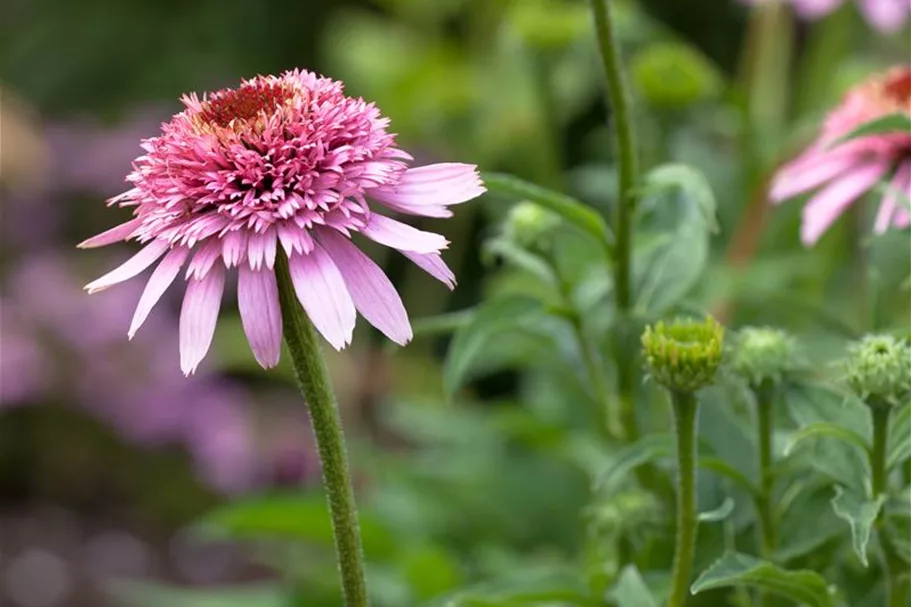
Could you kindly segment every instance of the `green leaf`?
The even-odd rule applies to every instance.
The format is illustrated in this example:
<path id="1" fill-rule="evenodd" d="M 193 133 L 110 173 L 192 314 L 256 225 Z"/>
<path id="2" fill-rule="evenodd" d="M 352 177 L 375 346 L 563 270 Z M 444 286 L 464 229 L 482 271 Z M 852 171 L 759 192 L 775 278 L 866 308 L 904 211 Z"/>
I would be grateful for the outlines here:
<path id="1" fill-rule="evenodd" d="M 887 469 L 891 469 L 901 464 L 911 456 L 911 405 L 905 405 L 899 409 L 893 418 L 890 427 L 890 432 L 888 444 Z"/>
<path id="2" fill-rule="evenodd" d="M 491 192 L 503 194 L 513 198 L 531 201 L 553 212 L 569 223 L 603 243 L 610 249 L 613 245 L 613 236 L 603 217 L 586 204 L 564 194 L 553 191 L 510 175 L 491 173 L 484 173 L 482 177 L 486 186 Z"/>
<path id="3" fill-rule="evenodd" d="M 412 329 L 415 338 L 451 334 L 471 322 L 476 311 L 472 309 L 466 309 L 448 313 L 414 319 L 412 322 Z"/>
<path id="4" fill-rule="evenodd" d="M 836 424 L 825 422 L 816 422 L 799 430 L 791 435 L 789 442 L 785 449 L 785 456 L 789 455 L 801 442 L 812 438 L 823 437 L 828 437 L 833 438 L 850 445 L 861 449 L 864 453 L 869 453 L 871 448 L 865 437 L 853 431 Z"/>
<path id="5" fill-rule="evenodd" d="M 466 590 L 462 590 L 430 602 L 424 607 L 535 607 L 541 605 L 551 604 L 582 607 L 595 607 L 596 603 L 589 598 L 587 589 L 575 570 L 549 567 L 540 567 L 527 570 L 517 571 L 498 579 L 484 582 Z"/>
<path id="6" fill-rule="evenodd" d="M 755 497 L 759 494 L 759 490 L 749 478 L 722 458 L 707 456 L 699 458 L 697 464 L 699 468 L 709 470 L 727 478 L 748 492 L 751 496 Z"/>
<path id="7" fill-rule="evenodd" d="M 693 166 L 677 163 L 670 163 L 653 168 L 645 177 L 645 185 L 643 189 L 643 194 L 652 196 L 680 190 L 685 196 L 685 200 L 694 206 L 705 224 L 711 232 L 717 232 L 719 227 L 716 219 L 717 203 L 712 188 L 703 173 Z"/>
<path id="8" fill-rule="evenodd" d="M 242 586 L 238 587 L 211 589 L 195 589 L 136 582 L 118 582 L 110 585 L 109 591 L 118 599 L 118 603 L 127 607 L 287 607 L 288 599 L 279 586 L 271 584 Z"/>
<path id="9" fill-rule="evenodd" d="M 193 526 L 194 531 L 207 538 L 254 539 L 270 538 L 301 541 L 331 549 L 333 545 L 331 521 L 324 495 L 319 493 L 279 493 L 250 497 L 221 506 L 206 515 Z M 395 551 L 395 541 L 389 530 L 367 512 L 363 511 L 359 513 L 361 530 L 366 556 L 375 559 L 384 559 Z"/>
<path id="10" fill-rule="evenodd" d="M 727 497 L 718 508 L 712 510 L 699 513 L 698 518 L 698 522 L 717 522 L 725 520 L 733 511 L 735 506 L 733 498 Z"/>
<path id="11" fill-rule="evenodd" d="M 853 548 L 864 566 L 868 566 L 866 550 L 870 537 L 872 528 L 885 501 L 885 496 L 881 495 L 875 500 L 868 500 L 849 490 L 845 491 L 841 486 L 835 485 L 835 495 L 831 502 L 835 514 L 849 523 L 851 530 Z"/>
<path id="12" fill-rule="evenodd" d="M 607 594 L 607 598 L 624 607 L 660 607 L 648 588 L 635 565 L 628 565 L 622 570 L 618 580 L 614 586 Z"/>
<path id="13" fill-rule="evenodd" d="M 642 193 L 648 196 L 667 198 L 669 203 L 676 203 L 675 207 L 661 210 L 660 215 L 673 223 L 672 238 L 668 239 L 666 245 L 655 250 L 637 251 L 637 269 L 636 311 L 647 317 L 659 317 L 686 296 L 697 283 L 709 258 L 710 234 L 717 230 L 715 198 L 704 176 L 697 169 L 684 165 L 672 164 L 658 167 L 647 175 Z"/>
<path id="14" fill-rule="evenodd" d="M 542 304 L 533 298 L 521 295 L 511 295 L 502 298 L 491 300 L 478 307 L 476 313 L 471 321 L 457 330 L 443 366 L 443 378 L 444 388 L 447 398 L 451 398 L 467 379 L 476 361 L 494 340 L 502 337 L 504 333 L 527 327 L 528 320 L 542 312 Z"/>
<path id="15" fill-rule="evenodd" d="M 514 243 L 504 238 L 493 238 L 484 244 L 485 253 L 501 258 L 517 268 L 524 270 L 537 277 L 543 282 L 555 286 L 559 285 L 559 281 L 552 267 L 542 258 L 518 246 Z"/>
<path id="16" fill-rule="evenodd" d="M 636 468 L 648 462 L 672 455 L 675 449 L 674 436 L 667 434 L 659 434 L 645 437 L 619 451 L 611 465 L 596 478 L 594 484 L 595 490 L 609 489 Z"/>
<path id="17" fill-rule="evenodd" d="M 708 590 L 742 585 L 762 589 L 810 607 L 834 607 L 825 579 L 815 571 L 803 570 L 791 571 L 783 569 L 772 563 L 741 553 L 728 552 L 701 574 L 691 588 L 691 592 L 695 594 Z"/>
<path id="18" fill-rule="evenodd" d="M 835 141 L 831 147 L 835 146 L 854 139 L 872 135 L 876 135 L 890 133 L 906 133 L 911 132 L 911 116 L 904 113 L 895 113 L 864 123 L 847 134 Z"/>

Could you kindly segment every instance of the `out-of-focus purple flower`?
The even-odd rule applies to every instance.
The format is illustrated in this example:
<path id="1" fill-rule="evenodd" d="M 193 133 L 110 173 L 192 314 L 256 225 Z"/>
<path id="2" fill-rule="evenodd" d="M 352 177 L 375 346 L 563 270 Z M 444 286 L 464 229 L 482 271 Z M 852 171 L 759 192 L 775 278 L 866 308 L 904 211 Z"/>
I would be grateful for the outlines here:
<path id="1" fill-rule="evenodd" d="M 146 154 L 138 158 L 128 179 L 134 187 L 109 202 L 133 208 L 134 218 L 82 243 L 87 248 L 136 239 L 145 246 L 128 261 L 85 287 L 91 294 L 131 279 L 160 260 L 147 283 L 128 332 L 132 338 L 156 303 L 188 263 L 180 327 L 180 367 L 187 376 L 195 371 L 211 345 L 225 285 L 225 269 L 238 268 L 238 302 L 243 327 L 255 358 L 264 369 L 277 365 L 281 351 L 282 325 L 274 265 L 279 245 L 285 250 L 296 295 L 316 328 L 336 350 L 344 348 L 352 339 L 357 311 L 397 344 L 407 343 L 413 336 L 405 308 L 389 278 L 350 239 L 354 232 L 399 251 L 418 266 L 451 288 L 456 281 L 439 253 L 449 245 L 444 236 L 421 231 L 375 211 L 376 207 L 419 216 L 450 217 L 449 207 L 473 199 L 485 191 L 475 166 L 449 162 L 410 169 L 411 156 L 396 146 L 394 135 L 386 131 L 389 122 L 373 104 L 344 95 L 342 83 L 297 69 L 279 76 L 257 77 L 199 99 L 195 94 L 182 98 L 186 109 L 162 125 L 162 134 L 143 141 Z"/>
<path id="2" fill-rule="evenodd" d="M 882 32 L 889 33 L 897 32 L 904 27 L 911 15 L 911 0 L 856 0 L 859 10 L 871 26 Z M 845 0 L 790 0 L 798 14 L 805 19 L 814 20 L 829 14 L 843 4 Z M 740 0 L 747 3 L 755 5 L 766 3 L 771 0 Z"/>
<path id="3" fill-rule="evenodd" d="M 0 300 L 0 408 L 31 401 L 45 389 L 41 371 L 45 364 L 43 354 L 32 337 L 28 336 L 28 329 L 24 327 L 16 312 L 8 302 Z"/>
<path id="4" fill-rule="evenodd" d="M 838 140 L 863 124 L 894 113 L 902 113 L 911 116 L 911 67 L 899 67 L 868 80 L 851 90 L 840 105 L 828 115 L 817 140 L 797 158 L 784 166 L 776 175 L 771 186 L 770 196 L 773 201 L 780 202 L 802 193 L 823 187 L 804 205 L 801 238 L 806 246 L 812 246 L 838 217 L 856 201 L 883 180 L 889 180 L 889 188 L 882 198 L 873 229 L 879 234 L 891 227 L 903 228 L 911 224 L 911 215 L 899 202 L 900 196 L 911 197 L 911 132 L 897 132 L 864 136 L 840 144 Z"/>

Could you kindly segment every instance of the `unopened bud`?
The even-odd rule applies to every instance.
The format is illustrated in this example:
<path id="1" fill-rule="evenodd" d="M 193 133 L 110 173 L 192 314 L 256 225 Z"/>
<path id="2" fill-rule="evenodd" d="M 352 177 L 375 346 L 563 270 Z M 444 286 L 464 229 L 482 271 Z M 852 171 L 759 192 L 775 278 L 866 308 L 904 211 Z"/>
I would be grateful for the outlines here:
<path id="1" fill-rule="evenodd" d="M 797 345 L 793 337 L 781 330 L 764 327 L 748 327 L 739 331 L 735 339 L 731 360 L 731 367 L 735 373 L 745 378 L 754 388 L 766 382 L 776 383 L 782 380 L 783 376 L 797 366 Z"/>
<path id="2" fill-rule="evenodd" d="M 683 393 L 692 393 L 707 385 L 711 384 L 722 359 L 724 328 L 713 317 L 707 317 L 704 322 L 678 319 L 668 324 L 662 321 L 652 326 L 647 327 L 642 336 L 643 352 L 651 377 L 670 390 Z"/>
<path id="3" fill-rule="evenodd" d="M 513 206 L 504 222 L 503 233 L 507 239 L 525 248 L 530 248 L 546 246 L 546 235 L 555 229 L 560 221 L 558 217 L 546 209 L 534 203 L 526 201 Z"/>
<path id="4" fill-rule="evenodd" d="M 868 402 L 872 399 L 892 405 L 900 405 L 911 393 L 911 347 L 905 342 L 888 335 L 867 336 L 849 348 L 849 355 L 845 363 L 846 378 L 852 390 L 861 398 Z"/>

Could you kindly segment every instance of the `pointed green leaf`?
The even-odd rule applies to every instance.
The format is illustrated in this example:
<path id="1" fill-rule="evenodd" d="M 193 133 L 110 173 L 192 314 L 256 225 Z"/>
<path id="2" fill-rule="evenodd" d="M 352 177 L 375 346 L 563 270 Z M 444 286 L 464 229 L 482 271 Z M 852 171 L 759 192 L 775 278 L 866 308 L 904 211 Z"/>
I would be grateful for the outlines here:
<path id="1" fill-rule="evenodd" d="M 728 552 L 701 574 L 691 588 L 691 592 L 695 594 L 708 590 L 742 585 L 762 589 L 810 607 L 835 607 L 825 579 L 815 571 L 803 570 L 790 571 L 783 569 L 772 563 L 741 553 Z"/>
<path id="2" fill-rule="evenodd" d="M 607 598 L 624 607 L 659 607 L 657 602 L 646 585 L 635 565 L 628 565 L 622 571 L 617 582 L 607 594 Z"/>
<path id="3" fill-rule="evenodd" d="M 872 527 L 877 518 L 885 500 L 885 496 L 881 495 L 875 500 L 868 500 L 850 490 L 846 491 L 840 486 L 835 485 L 835 495 L 831 501 L 832 507 L 836 515 L 848 522 L 851 529 L 853 548 L 864 566 L 868 566 L 866 550 L 871 534 Z"/>
<path id="4" fill-rule="evenodd" d="M 514 243 L 504 238 L 494 238 L 485 243 L 485 253 L 501 258 L 510 264 L 535 276 L 545 283 L 556 286 L 560 283 L 551 266 L 541 257 L 518 246 Z"/>
<path id="5" fill-rule="evenodd" d="M 888 444 L 889 448 L 888 452 L 887 467 L 891 469 L 901 464 L 911 456 L 911 405 L 905 405 L 899 409 L 892 419 L 890 426 L 890 432 Z"/>
<path id="6" fill-rule="evenodd" d="M 491 173 L 484 173 L 482 177 L 487 187 L 491 192 L 503 194 L 517 199 L 528 200 L 537 204 L 553 212 L 575 227 L 590 235 L 610 248 L 613 243 L 613 236 L 603 217 L 589 206 L 580 201 L 561 193 L 553 191 L 510 175 Z"/>
<path id="7" fill-rule="evenodd" d="M 702 469 L 709 470 L 727 478 L 745 490 L 752 496 L 757 496 L 759 492 L 757 487 L 748 477 L 724 460 L 718 457 L 707 456 L 698 458 L 698 467 Z"/>
<path id="8" fill-rule="evenodd" d="M 904 113 L 895 113 L 864 123 L 847 134 L 837 140 L 832 145 L 833 147 L 840 144 L 854 139 L 872 135 L 876 135 L 890 133 L 907 133 L 911 132 L 911 116 Z"/>
<path id="9" fill-rule="evenodd" d="M 674 453 L 675 445 L 673 436 L 668 434 L 659 434 L 645 437 L 618 452 L 610 467 L 609 467 L 597 477 L 594 483 L 595 490 L 600 490 L 612 487 L 633 470 L 645 463 L 669 456 Z"/>
<path id="10" fill-rule="evenodd" d="M 818 437 L 831 437 L 858 448 L 869 454 L 871 449 L 866 438 L 856 432 L 835 424 L 826 422 L 817 422 L 800 429 L 791 436 L 788 444 L 785 449 L 786 456 L 792 452 L 802 441 Z"/>
<path id="11" fill-rule="evenodd" d="M 445 393 L 449 399 L 464 383 L 475 366 L 476 361 L 495 340 L 512 331 L 520 331 L 531 328 L 527 326 L 530 319 L 541 313 L 543 305 L 538 300 L 522 295 L 512 295 L 492 300 L 478 307 L 472 320 L 457 330 L 443 366 L 443 380 Z"/>
<path id="12" fill-rule="evenodd" d="M 648 172 L 645 179 L 644 195 L 655 195 L 676 190 L 682 191 L 688 200 L 698 211 L 703 221 L 711 232 L 716 232 L 718 228 L 716 216 L 717 204 L 714 194 L 710 185 L 704 174 L 693 166 L 677 163 L 669 163 L 657 167 Z"/>
<path id="13" fill-rule="evenodd" d="M 718 508 L 712 510 L 698 513 L 698 522 L 717 522 L 725 520 L 733 511 L 735 506 L 733 498 L 727 497 Z"/>

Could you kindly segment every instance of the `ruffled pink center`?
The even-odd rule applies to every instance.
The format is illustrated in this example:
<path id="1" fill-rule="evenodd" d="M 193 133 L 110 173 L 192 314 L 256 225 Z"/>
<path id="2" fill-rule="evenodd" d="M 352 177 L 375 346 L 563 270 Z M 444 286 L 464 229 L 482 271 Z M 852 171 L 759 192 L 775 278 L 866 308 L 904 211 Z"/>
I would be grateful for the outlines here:
<path id="1" fill-rule="evenodd" d="M 222 127 L 228 127 L 239 121 L 243 122 L 259 116 L 264 113 L 270 114 L 294 96 L 294 91 L 283 82 L 270 82 L 262 80 L 258 80 L 245 83 L 235 89 L 227 89 L 213 93 L 202 105 L 202 109 L 199 116 L 208 123 Z"/>

